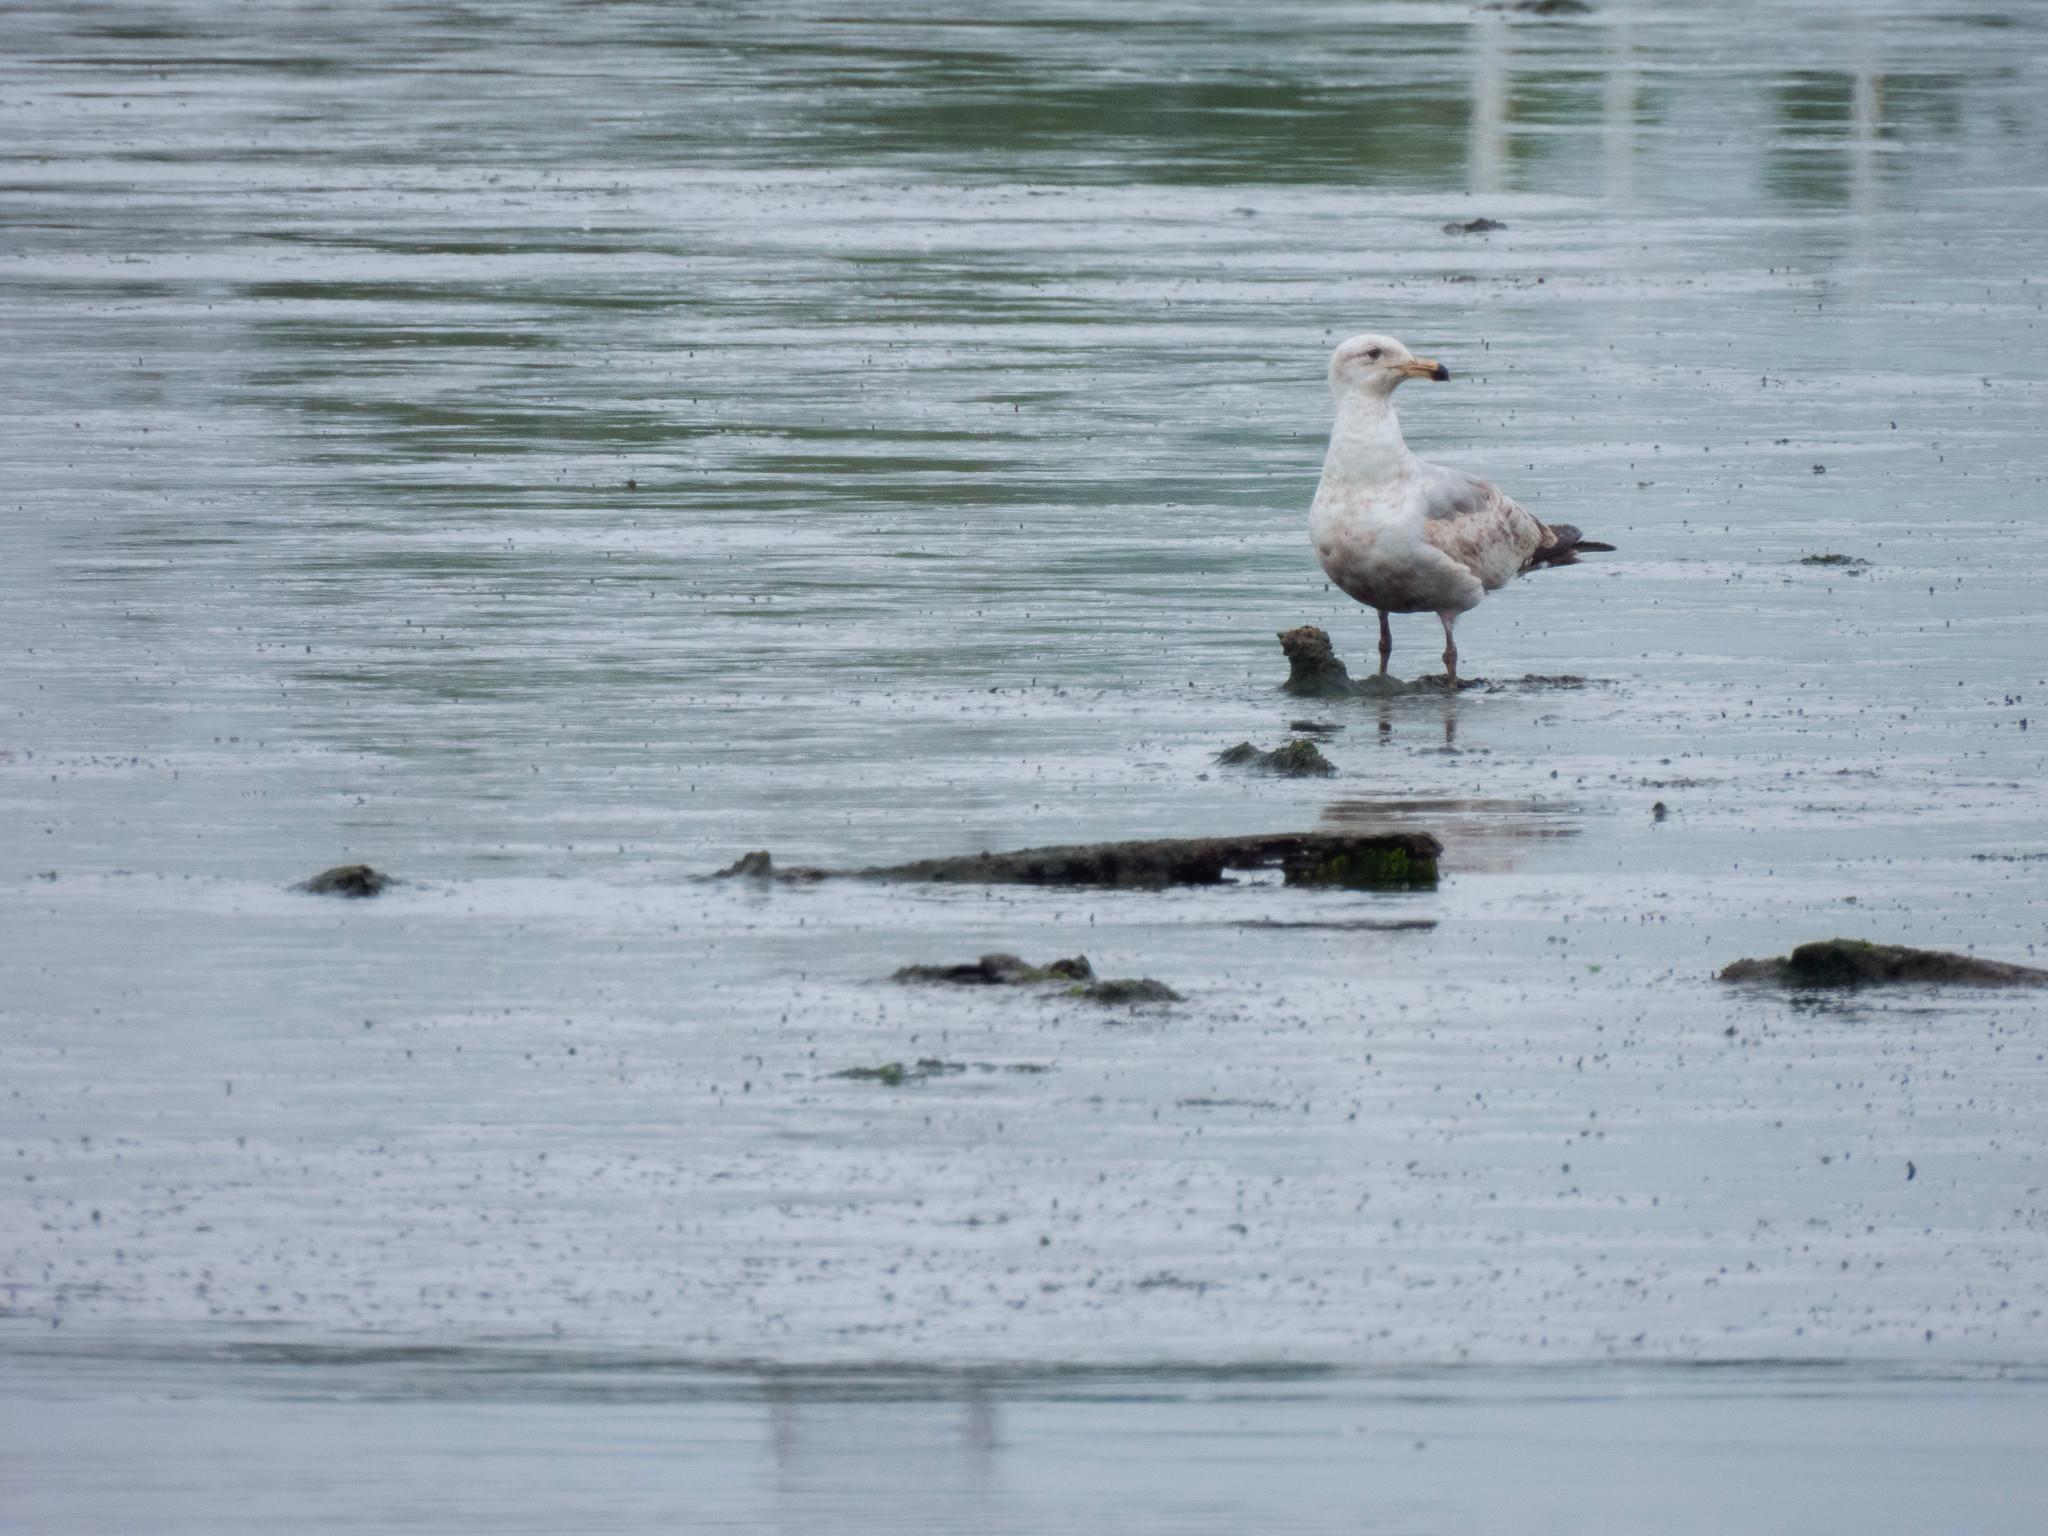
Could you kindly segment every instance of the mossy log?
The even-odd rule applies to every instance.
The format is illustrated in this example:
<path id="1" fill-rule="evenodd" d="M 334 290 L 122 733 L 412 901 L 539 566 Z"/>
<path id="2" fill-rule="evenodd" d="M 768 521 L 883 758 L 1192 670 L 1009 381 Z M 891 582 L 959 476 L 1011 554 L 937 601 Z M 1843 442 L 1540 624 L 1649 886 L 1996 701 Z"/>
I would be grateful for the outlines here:
<path id="1" fill-rule="evenodd" d="M 776 867 L 766 851 L 750 853 L 718 873 L 721 877 L 751 877 L 802 883 L 835 877 L 965 884 L 1009 884 L 1147 889 L 1226 883 L 1232 873 L 1279 869 L 1287 885 L 1390 889 L 1424 889 L 1436 886 L 1441 845 L 1433 835 L 1414 832 L 1316 833 L 1149 840 L 1048 846 L 1001 853 L 983 853 L 843 871 Z"/>

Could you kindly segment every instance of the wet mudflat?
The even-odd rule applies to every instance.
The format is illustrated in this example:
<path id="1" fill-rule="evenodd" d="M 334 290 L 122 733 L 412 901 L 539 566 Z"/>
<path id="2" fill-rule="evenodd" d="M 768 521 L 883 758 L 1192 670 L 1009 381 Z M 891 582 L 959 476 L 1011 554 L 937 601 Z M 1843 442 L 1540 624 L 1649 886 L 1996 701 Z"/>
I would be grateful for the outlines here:
<path id="1" fill-rule="evenodd" d="M 1651 1529 L 1701 1536 L 1727 1530 L 2029 1530 L 2048 1496 L 2042 1381 L 1753 1364 L 1738 1371 L 1626 1366 L 1368 1373 L 1188 1365 L 1150 1369 L 706 1369 L 659 1354 L 614 1355 L 567 1348 L 169 1347 L 117 1362 L 41 1343 L 10 1353 L 10 1376 L 41 1398 L 0 1449 L 17 1522 L 33 1530 L 272 1531 L 551 1531 L 569 1510 L 588 1528 L 897 1531 L 1124 1529 L 1221 1534 L 1276 1525 L 1305 1532 Z"/>
<path id="2" fill-rule="evenodd" d="M 611 1461 L 622 1529 L 704 1496 L 743 1530 L 906 1498 L 894 1462 L 946 1445 L 923 1517 L 1010 1529 L 1350 1524 L 1421 1530 L 1773 1528 L 1744 1498 L 1829 1487 L 1781 1529 L 2034 1528 L 2048 1286 L 2043 997 L 2027 991 L 1778 992 L 1716 983 L 1720 966 L 1838 935 L 2048 964 L 2041 278 L 2048 134 L 2041 17 L 2017 7 L 1706 9 L 1611 4 L 1556 21 L 1423 4 L 1152 19 L 1036 9 L 983 23 L 645 10 L 14 9 L 0 75 L 2 372 L 0 856 L 0 1411 L 17 1450 L 4 1495 L 37 1529 L 220 1528 L 224 1478 L 238 1519 L 275 1526 L 346 1502 L 313 1454 L 328 1433 L 405 1467 L 383 1525 L 456 1523 L 433 1490 L 461 1480 L 492 1528 L 577 1524 Z M 1320 625 L 1356 677 L 1372 671 L 1372 617 L 1324 587 L 1304 532 L 1326 424 L 1326 346 L 1370 326 L 1445 359 L 1454 381 L 1403 391 L 1409 441 L 1619 548 L 1496 594 L 1458 630 L 1471 676 L 1583 678 L 1588 686 L 1289 698 L 1276 632 Z M 746 850 L 835 870 L 1098 840 L 1380 830 L 1443 842 L 1434 890 L 1298 889 L 1271 878 L 1137 891 L 702 880 Z M 1182 1002 L 1111 1009 L 1052 988 L 902 986 L 898 968 L 996 953 L 1088 957 L 1097 976 L 1159 978 Z M 1288 741 L 1310 717 L 1330 778 L 1230 771 L 1221 748 Z M 1697 1497 L 1683 1517 L 1592 1495 L 1646 1464 Z M 370 901 L 288 889 L 357 860 L 401 878 Z M 622 1359 L 666 1372 L 648 1399 L 565 1386 Z M 1396 620 L 1396 672 L 1438 671 L 1435 622 Z M 929 1372 L 882 1412 L 830 1383 Z M 415 1350 L 450 1350 L 459 1386 L 423 1384 Z M 575 1452 L 553 1481 L 521 1459 L 537 1439 Z"/>

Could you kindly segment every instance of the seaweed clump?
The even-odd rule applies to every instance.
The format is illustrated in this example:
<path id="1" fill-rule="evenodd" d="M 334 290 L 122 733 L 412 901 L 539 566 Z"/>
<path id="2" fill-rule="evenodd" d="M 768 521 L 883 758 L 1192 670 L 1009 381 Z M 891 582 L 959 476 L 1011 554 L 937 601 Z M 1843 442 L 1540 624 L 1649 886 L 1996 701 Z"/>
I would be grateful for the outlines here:
<path id="1" fill-rule="evenodd" d="M 899 1087 L 909 1083 L 920 1082 L 936 1076 L 954 1075 L 966 1071 L 965 1065 L 934 1058 L 920 1058 L 908 1069 L 901 1061 L 892 1061 L 873 1067 L 851 1067 L 830 1074 L 835 1078 L 859 1081 L 871 1081 L 887 1087 Z"/>
<path id="2" fill-rule="evenodd" d="M 1947 952 L 1837 938 L 1799 945 L 1788 956 L 1739 960 L 1722 969 L 1717 978 L 1725 982 L 1761 982 L 1793 987 L 1858 987 L 1872 985 L 1924 983 L 1991 986 L 2048 985 L 2048 971 Z"/>
<path id="3" fill-rule="evenodd" d="M 1214 761 L 1220 766 L 1241 767 L 1288 777 L 1331 776 L 1337 772 L 1335 765 L 1324 756 L 1315 742 L 1304 737 L 1298 737 L 1271 751 L 1262 751 L 1249 741 L 1244 741 L 1218 754 Z"/>
<path id="4" fill-rule="evenodd" d="M 338 896 L 355 899 L 374 897 L 396 882 L 389 876 L 366 864 L 357 863 L 331 867 L 295 885 L 292 889 L 305 893 Z"/>

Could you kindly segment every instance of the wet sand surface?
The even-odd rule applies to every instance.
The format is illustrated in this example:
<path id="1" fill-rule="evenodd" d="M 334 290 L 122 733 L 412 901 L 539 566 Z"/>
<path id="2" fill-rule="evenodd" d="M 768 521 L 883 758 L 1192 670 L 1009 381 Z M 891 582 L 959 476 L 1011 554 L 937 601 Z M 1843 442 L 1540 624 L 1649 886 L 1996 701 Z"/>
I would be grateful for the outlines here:
<path id="1" fill-rule="evenodd" d="M 2 373 L 0 852 L 0 1513 L 37 1530 L 297 1524 L 646 1529 L 698 1497 L 731 1529 L 937 1526 L 1610 1530 L 2038 1528 L 2048 1336 L 2048 999 L 1972 989 L 1803 994 L 1715 983 L 1719 966 L 1838 934 L 2048 964 L 2043 276 L 2048 144 L 2042 17 L 2019 6 L 1715 9 L 1614 4 L 1556 22 L 1425 3 L 1223 17 L 1019 8 L 999 22 L 692 11 L 15 8 L 0 76 Z M 1455 379 L 1402 392 L 1410 443 L 1619 548 L 1497 593 L 1458 630 L 1464 672 L 1591 684 L 1311 702 L 1283 696 L 1278 630 L 1320 624 L 1356 675 L 1372 670 L 1373 618 L 1325 586 L 1306 540 L 1334 339 L 1370 326 L 1444 359 Z M 702 881 L 749 849 L 833 869 L 1072 841 L 1384 828 L 1442 839 L 1437 889 L 1093 891 Z M 1109 1010 L 1054 989 L 902 987 L 893 971 L 998 950 L 1164 980 L 1184 1002 Z M 1216 753 L 1313 717 L 1333 778 L 1221 771 Z M 354 859 L 404 882 L 366 902 L 287 889 Z M 1395 671 L 1436 672 L 1439 629 L 1397 619 Z M 372 1496 L 318 1459 L 326 1436 L 392 1472 Z M 897 1085 L 835 1073 L 927 1058 L 948 1067 Z"/>

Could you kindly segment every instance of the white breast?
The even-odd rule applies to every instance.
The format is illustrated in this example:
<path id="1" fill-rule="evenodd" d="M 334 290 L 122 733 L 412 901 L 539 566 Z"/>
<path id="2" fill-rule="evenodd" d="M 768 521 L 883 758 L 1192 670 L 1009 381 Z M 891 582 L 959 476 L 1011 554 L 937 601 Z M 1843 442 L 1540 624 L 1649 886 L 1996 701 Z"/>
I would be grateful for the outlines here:
<path id="1" fill-rule="evenodd" d="M 1311 515 L 1311 534 L 1320 562 L 1334 584 L 1363 604 L 1395 612 L 1465 611 L 1484 596 L 1479 581 L 1426 538 L 1423 513 L 1414 491 L 1421 466 L 1404 444 L 1395 413 L 1382 397 L 1355 394 L 1341 398 Z"/>
<path id="2" fill-rule="evenodd" d="M 1421 513 L 1413 506 L 1405 481 L 1371 489 L 1330 481 L 1328 473 L 1311 509 L 1311 536 L 1321 565 L 1334 584 L 1361 603 L 1394 612 L 1465 611 L 1484 593 L 1472 576 L 1425 539 Z"/>

